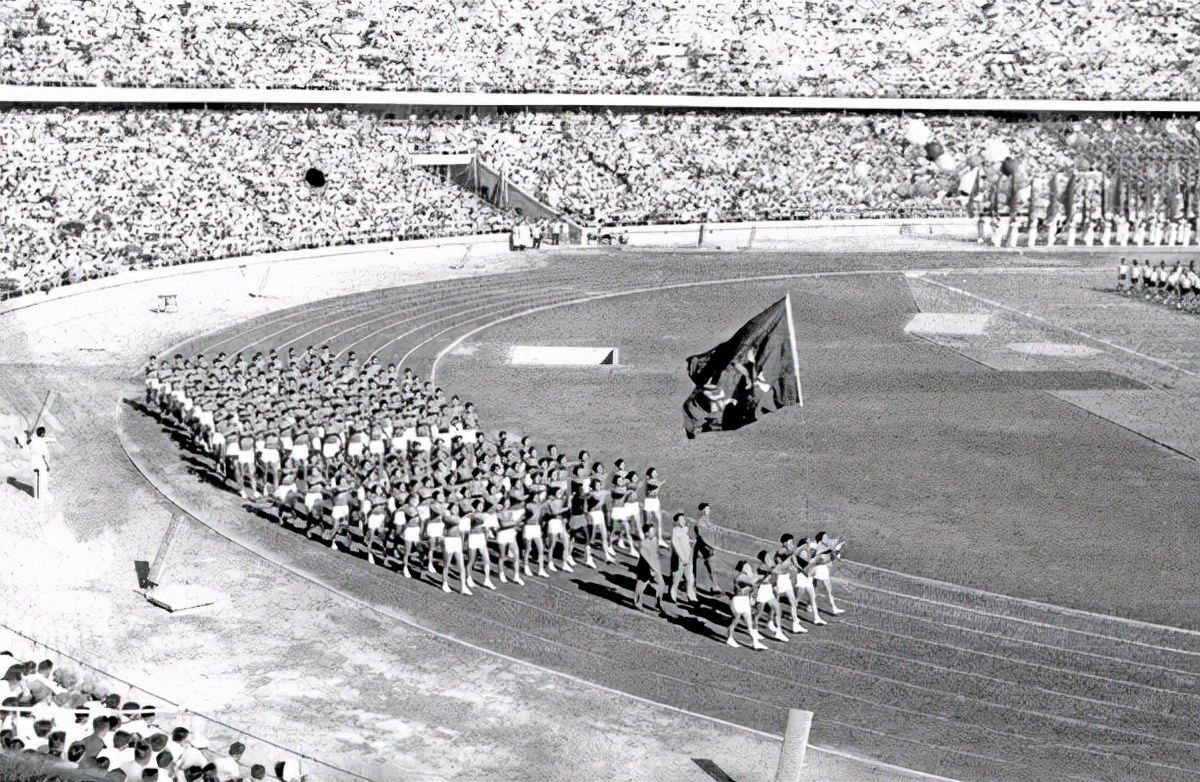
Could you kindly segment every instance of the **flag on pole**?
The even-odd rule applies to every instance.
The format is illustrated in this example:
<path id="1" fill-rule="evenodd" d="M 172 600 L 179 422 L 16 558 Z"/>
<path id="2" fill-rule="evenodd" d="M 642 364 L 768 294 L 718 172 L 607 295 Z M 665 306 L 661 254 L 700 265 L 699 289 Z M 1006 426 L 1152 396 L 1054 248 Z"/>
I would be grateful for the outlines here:
<path id="1" fill-rule="evenodd" d="M 686 435 L 692 439 L 697 431 L 729 431 L 752 423 L 764 415 L 789 405 L 802 403 L 794 325 L 790 294 L 751 319 L 728 340 L 708 351 L 688 358 L 688 373 L 696 387 L 683 406 Z"/>
<path id="2" fill-rule="evenodd" d="M 1074 221 L 1076 213 L 1076 172 L 1072 169 L 1067 183 L 1064 198 L 1064 208 L 1068 224 Z"/>

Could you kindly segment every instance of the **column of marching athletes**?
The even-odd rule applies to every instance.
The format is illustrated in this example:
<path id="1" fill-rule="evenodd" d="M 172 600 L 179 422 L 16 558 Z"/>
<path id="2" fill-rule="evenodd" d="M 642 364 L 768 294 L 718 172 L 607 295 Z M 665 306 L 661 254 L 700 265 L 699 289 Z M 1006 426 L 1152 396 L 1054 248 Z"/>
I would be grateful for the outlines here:
<path id="1" fill-rule="evenodd" d="M 832 569 L 844 545 L 823 531 L 811 537 L 783 534 L 777 549 L 759 551 L 755 560 L 738 562 L 726 586 L 714 578 L 712 536 L 717 528 L 707 502 L 697 504 L 695 514 L 663 511 L 663 480 L 654 466 L 638 472 L 618 458 L 610 468 L 580 450 L 572 460 L 552 444 L 540 450 L 529 437 L 516 438 L 501 430 L 492 438 L 483 432 L 473 406 L 420 379 L 414 372 L 371 359 L 360 363 L 352 350 L 340 358 L 327 347 L 310 346 L 301 351 L 186 357 L 150 358 L 145 367 L 146 409 L 185 435 L 191 449 L 209 460 L 214 477 L 253 502 L 262 515 L 335 549 L 346 547 L 408 579 L 425 577 L 444 591 L 472 595 L 473 591 L 586 568 L 617 566 L 622 555 L 635 561 L 634 607 L 643 609 L 646 592 L 653 592 L 657 611 L 668 615 L 664 601 L 689 612 L 702 605 L 696 577 L 707 575 L 707 600 L 725 604 L 730 620 L 724 642 L 737 647 L 739 630 L 755 649 L 765 649 L 764 636 L 787 643 L 786 619 L 793 634 L 808 632 L 800 618 L 806 612 L 812 625 L 825 625 L 816 602 L 819 585 L 833 616 L 839 613 L 831 588 Z"/>

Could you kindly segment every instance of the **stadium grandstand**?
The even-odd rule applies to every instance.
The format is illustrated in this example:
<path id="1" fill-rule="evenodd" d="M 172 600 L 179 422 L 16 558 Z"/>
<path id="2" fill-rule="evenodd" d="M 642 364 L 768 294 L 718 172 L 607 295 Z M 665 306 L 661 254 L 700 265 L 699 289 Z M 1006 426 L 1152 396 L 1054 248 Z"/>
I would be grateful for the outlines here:
<path id="1" fill-rule="evenodd" d="M 595 238 L 604 227 L 650 224 L 832 219 L 969 217 L 981 220 L 980 234 L 994 241 L 1000 220 L 1025 232 L 1024 244 L 1194 244 L 1200 127 L 1194 117 L 1059 118 L 830 112 L 527 111 L 446 116 L 436 113 L 397 119 L 391 114 L 335 107 L 285 110 L 123 109 L 59 107 L 7 110 L 0 119 L 5 156 L 0 162 L 0 188 L 5 204 L 3 295 L 14 296 L 126 270 L 305 247 L 508 231 L 519 216 L 496 200 L 500 192 L 519 187 L 549 214 L 564 217 Z M 445 176 L 451 158 L 475 161 L 498 176 L 491 189 L 469 176 Z"/>
<path id="2" fill-rule="evenodd" d="M 628 4 L 477 2 L 395 4 L 368 0 L 334 5 L 281 3 L 235 9 L 209 3 L 175 4 L 152 0 L 109 5 L 45 0 L 12 3 L 1 13 L 0 79 L 12 84 L 49 85 L 225 87 L 490 92 L 706 94 L 1104 99 L 1132 97 L 1177 100 L 1197 98 L 1200 17 L 1194 4 L 1177 0 L 1137 0 L 1119 5 L 1091 0 L 1046 0 L 1028 14 L 1021 4 L 988 0 L 924 3 L 879 3 L 856 0 L 779 4 L 755 0 L 740 3 L 635 1 Z"/>
<path id="3" fill-rule="evenodd" d="M 1037 411 L 1058 457 L 1097 416 L 1154 447 L 1137 454 L 1165 476 L 1183 475 L 1195 444 L 1168 427 L 1111 413 L 1112 399 L 1200 378 L 1185 327 L 1084 366 L 1112 343 L 1099 309 L 1142 306 L 1151 327 L 1200 311 L 1200 5 L 1180 1 L 207 3 L 22 0 L 0 9 L 0 422 L 22 429 L 3 455 L 24 470 L 35 438 L 82 501 L 45 503 L 13 467 L 4 490 L 19 498 L 22 523 L 44 536 L 64 506 L 97 529 L 129 523 L 94 546 L 143 546 L 152 527 L 146 520 L 113 521 L 107 498 L 141 490 L 207 524 L 197 560 L 243 590 L 255 617 L 192 614 L 149 641 L 125 626 L 152 586 L 140 572 L 137 608 L 117 600 L 99 612 L 85 594 L 76 612 L 96 615 L 54 637 L 68 652 L 36 639 L 82 588 L 43 611 L 39 591 L 55 580 L 51 566 L 89 572 L 85 553 L 22 547 L 21 577 L 0 591 L 0 778 L 273 782 L 522 777 L 532 769 L 554 779 L 576 779 L 561 757 L 529 751 L 563 724 L 603 732 L 631 713 L 632 694 L 649 716 L 629 717 L 630 731 L 656 736 L 646 754 L 677 751 L 655 734 L 670 719 L 698 718 L 752 732 L 776 752 L 780 714 L 810 696 L 831 717 L 826 750 L 848 762 L 828 778 L 1007 778 L 1076 764 L 1067 779 L 1200 779 L 1186 764 L 1196 746 L 1198 636 L 1172 596 L 1147 623 L 1086 599 L 906 575 L 887 562 L 841 562 L 844 530 L 810 524 L 808 501 L 766 538 L 734 468 L 713 522 L 707 499 L 675 487 L 729 455 L 680 446 L 616 405 L 611 431 L 626 431 L 629 466 L 606 439 L 568 455 L 525 426 L 571 418 L 575 400 L 528 393 L 544 408 L 479 416 L 510 381 L 517 342 L 499 351 L 476 333 L 530 315 L 618 300 L 604 316 L 538 324 L 551 350 L 599 351 L 597 364 L 618 365 L 605 320 L 645 318 L 648 355 L 681 339 L 665 323 L 683 309 L 725 319 L 722 301 L 702 298 L 718 284 L 808 284 L 811 332 L 885 321 L 890 376 L 852 344 L 854 337 L 822 336 L 858 384 L 923 402 L 944 383 L 985 386 L 990 400 L 1048 389 L 1087 425 Z M 1119 269 L 1104 305 L 1003 305 L 1002 273 L 1030 300 L 1034 273 L 1050 269 L 1058 286 Z M 70 646 L 71 631 L 114 639 L 108 654 L 128 662 L 140 643 L 187 672 L 122 671 L 121 678 Z M 193 310 L 169 324 L 163 283 L 152 328 L 135 282 L 196 274 Z M 1021 353 L 1032 380 L 980 379 L 936 361 L 961 354 L 985 366 L 997 344 Z M 892 254 L 840 248 L 800 256 L 781 236 L 798 225 L 817 237 L 876 232 Z M 153 694 L 152 673 L 259 721 L 236 727 Z M 96 440 L 69 454 L 46 388 L 78 386 L 78 424 Z M 590 704 L 575 686 L 615 697 L 610 713 L 573 723 L 549 706 L 548 690 Z M 636 752 L 609 768 L 606 753 L 624 753 L 626 735 L 577 762 L 601 779 L 645 773 Z M 14 320 L 12 313 L 87 295 L 107 296 L 108 276 L 131 282 L 107 304 L 81 303 L 79 312 Z M 931 546 L 937 563 L 969 569 L 961 549 L 979 546 L 948 521 Z M 1070 495 L 1102 485 L 1108 441 L 1079 435 L 1081 458 L 1095 460 Z M 970 401 L 987 433 L 984 451 L 1022 425 Z M 945 483 L 925 487 L 920 475 L 881 502 L 955 494 Z M 626 597 L 641 610 L 648 584 L 660 611 L 626 636 Z M 927 269 L 995 273 L 991 281 L 912 281 Z M 317 658 L 262 661 L 252 684 L 237 669 L 239 652 Z M 1144 485 L 1127 489 L 1143 507 L 1193 502 Z M 794 439 L 763 440 L 799 484 Z M 642 682 L 641 660 L 593 655 L 677 654 Z M 183 664 L 219 646 L 229 667 L 219 672 Z M 661 374 L 661 366 L 616 367 L 611 384 Z M 469 733 L 489 697 L 511 711 Z M 865 442 L 891 413 L 882 404 L 859 423 Z M 685 771 L 729 779 L 712 761 L 685 757 Z M 438 371 L 479 385 L 441 389 Z M 704 733 L 689 723 L 692 756 L 705 750 Z M 897 544 L 886 525 L 871 528 L 880 547 Z M 258 691 L 298 698 L 258 706 Z M 733 361 L 752 391 L 763 377 Z M 1153 112 L 1105 103 L 1159 101 Z M 632 295 L 663 296 L 640 313 Z"/>

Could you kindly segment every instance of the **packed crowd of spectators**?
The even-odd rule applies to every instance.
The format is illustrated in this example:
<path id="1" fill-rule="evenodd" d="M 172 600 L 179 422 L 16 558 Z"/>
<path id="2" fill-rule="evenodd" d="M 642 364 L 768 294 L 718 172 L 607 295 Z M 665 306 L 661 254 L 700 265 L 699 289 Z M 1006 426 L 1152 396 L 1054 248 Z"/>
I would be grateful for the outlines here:
<path id="1" fill-rule="evenodd" d="M 397 118 L 350 110 L 17 110 L 0 113 L 0 213 L 7 230 L 0 235 L 0 285 L 9 290 L 36 291 L 126 268 L 180 263 L 214 257 L 383 239 L 508 231 L 520 219 L 483 198 L 412 162 L 415 154 L 465 151 L 572 223 L 586 227 L 656 223 L 857 217 L 928 217 L 1046 212 L 1051 199 L 1091 215 L 1114 210 L 1116 193 L 1147 211 L 1195 211 L 1195 198 L 1183 202 L 1197 178 L 1198 129 L 1195 118 L 1052 119 L 882 113 L 589 112 L 565 111 Z"/>
<path id="2" fill-rule="evenodd" d="M 632 603 L 641 610 L 644 593 L 653 587 L 660 612 L 665 599 L 698 607 L 697 565 L 707 570 L 710 597 L 728 598 L 732 619 L 725 642 L 736 647 L 735 630 L 743 624 L 754 648 L 764 649 L 758 619 L 767 614 L 769 633 L 786 643 L 780 598 L 790 606 L 792 633 L 808 632 L 799 619 L 799 596 L 805 598 L 812 624 L 821 626 L 814 581 L 824 584 L 831 614 L 839 614 L 830 586 L 830 565 L 841 555 L 840 543 L 822 533 L 810 540 L 784 535 L 777 550 L 760 552 L 758 561 L 738 563 L 730 591 L 718 585 L 712 570 L 713 549 L 703 536 L 713 528 L 706 503 L 700 503 L 698 519 L 666 511 L 660 492 L 665 482 L 654 468 L 634 471 L 620 458 L 609 468 L 583 451 L 571 460 L 553 444 L 540 448 L 529 439 L 486 434 L 472 405 L 395 365 L 383 366 L 376 355 L 359 360 L 353 352 L 311 347 L 231 356 L 150 358 L 145 368 L 147 407 L 183 434 L 195 453 L 210 461 L 213 478 L 260 504 L 262 514 L 334 549 L 344 547 L 409 579 L 425 574 L 444 591 L 472 595 L 475 588 L 497 589 L 492 572 L 501 584 L 587 567 L 617 565 L 619 549 L 633 559 L 637 584 Z M 671 586 L 668 590 L 659 548 L 671 551 Z"/>
<path id="3" fill-rule="evenodd" d="M 0 685 L 0 752 L 28 761 L 20 778 L 31 778 L 31 768 L 50 779 L 78 770 L 86 777 L 114 782 L 234 782 L 242 780 L 267 780 L 271 782 L 305 782 L 306 777 L 297 760 L 243 764 L 246 745 L 236 741 L 224 752 L 209 747 L 209 739 L 197 730 L 191 716 L 172 708 L 162 708 L 124 698 L 92 677 L 69 667 L 57 667 L 53 660 L 19 660 L 10 651 L 0 651 L 0 670 L 6 671 Z"/>
<path id="4" fill-rule="evenodd" d="M 1045 0 L 1033 6 L 987 0 L 886 3 L 869 0 L 821 0 L 780 5 L 766 0 L 634 0 L 617 4 L 507 0 L 391 3 L 380 0 L 304 3 L 277 1 L 250 6 L 147 0 L 97 4 L 65 0 L 21 0 L 0 11 L 0 79 L 14 84 L 292 88 L 322 88 L 583 93 L 700 93 L 886 97 L 932 97 L 1194 99 L 1200 94 L 1200 8 L 1185 0 L 1137 0 L 1113 4 L 1098 0 Z"/>
<path id="5" fill-rule="evenodd" d="M 169 265 L 210 258 L 334 243 L 492 232 L 508 229 L 508 218 L 480 198 L 410 162 L 407 142 L 381 125 L 374 116 L 341 111 L 53 110 L 13 110 L 0 113 L 0 222 L 0 252 L 9 289 L 38 290 L 131 267 Z"/>

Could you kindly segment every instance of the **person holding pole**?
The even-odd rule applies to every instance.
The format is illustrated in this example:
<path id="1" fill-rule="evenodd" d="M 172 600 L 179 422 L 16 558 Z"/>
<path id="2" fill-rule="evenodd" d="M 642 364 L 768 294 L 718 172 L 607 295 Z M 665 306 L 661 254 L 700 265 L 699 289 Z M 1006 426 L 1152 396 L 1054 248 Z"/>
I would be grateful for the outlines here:
<path id="1" fill-rule="evenodd" d="M 30 452 L 31 465 L 33 472 L 33 495 L 35 500 L 42 500 L 42 495 L 48 491 L 48 475 L 50 470 L 48 449 L 45 426 L 38 426 L 27 440 L 27 445 Z"/>

